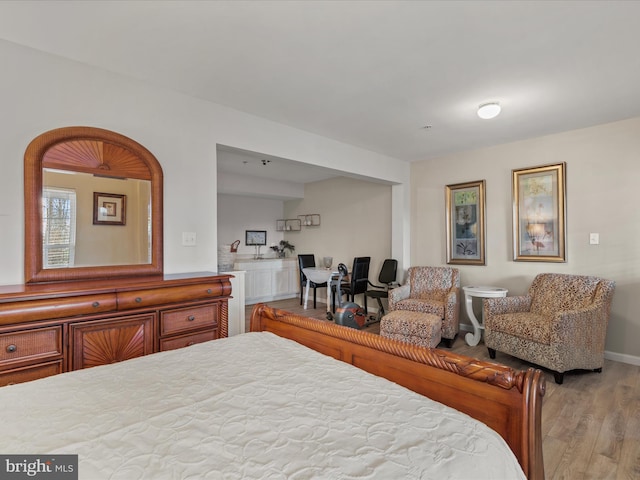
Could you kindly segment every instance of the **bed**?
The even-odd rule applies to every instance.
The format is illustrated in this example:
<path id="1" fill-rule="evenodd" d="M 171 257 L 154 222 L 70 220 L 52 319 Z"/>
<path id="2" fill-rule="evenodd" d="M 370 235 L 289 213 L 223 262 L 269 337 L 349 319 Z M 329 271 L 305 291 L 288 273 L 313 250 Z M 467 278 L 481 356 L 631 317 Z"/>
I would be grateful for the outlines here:
<path id="1" fill-rule="evenodd" d="M 80 370 L 0 389 L 2 433 L 0 443 L 2 454 L 77 454 L 81 479 L 290 478 L 372 479 L 405 478 L 543 479 L 544 475 L 540 430 L 541 403 L 544 392 L 544 378 L 534 369 L 522 372 L 437 350 L 419 349 L 370 334 L 259 305 L 253 309 L 250 333 L 150 355 L 110 365 Z"/>

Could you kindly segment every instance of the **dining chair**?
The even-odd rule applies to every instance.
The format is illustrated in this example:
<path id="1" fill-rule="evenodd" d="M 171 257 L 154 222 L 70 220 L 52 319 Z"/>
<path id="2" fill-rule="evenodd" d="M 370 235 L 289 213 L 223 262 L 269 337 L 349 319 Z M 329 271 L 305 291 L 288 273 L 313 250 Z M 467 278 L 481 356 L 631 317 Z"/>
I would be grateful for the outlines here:
<path id="1" fill-rule="evenodd" d="M 316 308 L 317 290 L 315 289 L 320 288 L 327 287 L 327 283 L 316 283 L 309 280 L 307 278 L 303 271 L 304 268 L 316 267 L 315 260 L 315 255 L 311 254 L 299 254 L 298 258 L 300 281 L 300 305 L 304 304 L 303 303 L 303 298 L 305 289 L 308 281 L 310 288 L 313 288 L 313 305 L 314 309 Z"/>

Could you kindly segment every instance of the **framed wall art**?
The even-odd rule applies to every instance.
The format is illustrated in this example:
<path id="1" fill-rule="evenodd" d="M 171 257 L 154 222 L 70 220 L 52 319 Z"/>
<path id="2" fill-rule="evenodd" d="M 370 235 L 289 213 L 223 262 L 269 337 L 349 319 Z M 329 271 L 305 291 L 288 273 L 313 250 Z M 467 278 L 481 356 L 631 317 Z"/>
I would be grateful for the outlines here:
<path id="1" fill-rule="evenodd" d="M 485 180 L 449 185 L 445 187 L 446 206 L 447 264 L 485 265 Z"/>
<path id="2" fill-rule="evenodd" d="M 126 195 L 94 192 L 93 225 L 126 225 Z"/>
<path id="3" fill-rule="evenodd" d="M 250 246 L 266 246 L 266 238 L 267 232 L 263 231 L 247 230 L 245 233 L 245 245 Z"/>
<path id="4" fill-rule="evenodd" d="M 566 262 L 566 209 L 565 186 L 565 163 L 559 164 L 513 170 L 512 176 L 513 214 L 513 235 L 514 261 Z"/>

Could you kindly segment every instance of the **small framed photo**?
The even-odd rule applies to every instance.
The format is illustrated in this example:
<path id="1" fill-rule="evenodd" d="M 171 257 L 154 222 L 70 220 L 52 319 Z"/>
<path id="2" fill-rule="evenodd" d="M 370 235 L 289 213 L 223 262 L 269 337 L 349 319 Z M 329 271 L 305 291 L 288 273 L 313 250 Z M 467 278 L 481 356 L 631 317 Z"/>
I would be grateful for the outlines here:
<path id="1" fill-rule="evenodd" d="M 266 246 L 266 237 L 267 231 L 262 231 L 246 230 L 245 244 L 248 246 Z"/>
<path id="2" fill-rule="evenodd" d="M 447 264 L 485 265 L 485 180 L 477 181 L 449 185 L 445 186 L 446 206 Z"/>
<path id="3" fill-rule="evenodd" d="M 95 192 L 94 194 L 93 225 L 126 225 L 126 195 Z"/>
<path id="4" fill-rule="evenodd" d="M 565 173 L 565 163 L 530 168 L 512 170 L 513 217 L 513 239 L 514 261 L 561 262 L 566 262 Z"/>

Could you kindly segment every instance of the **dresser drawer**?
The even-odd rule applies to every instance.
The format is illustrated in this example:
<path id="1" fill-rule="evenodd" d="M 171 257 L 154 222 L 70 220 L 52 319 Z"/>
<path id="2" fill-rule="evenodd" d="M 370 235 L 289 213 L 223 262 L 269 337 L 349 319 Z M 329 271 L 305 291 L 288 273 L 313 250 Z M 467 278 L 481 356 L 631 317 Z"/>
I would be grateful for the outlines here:
<path id="1" fill-rule="evenodd" d="M 117 292 L 118 304 L 118 309 L 122 310 L 147 307 L 182 302 L 218 297 L 223 295 L 223 285 L 220 283 L 204 283 L 201 284 L 141 290 L 122 292 Z"/>
<path id="2" fill-rule="evenodd" d="M 62 373 L 62 360 L 59 361 L 14 369 L 2 372 L 0 372 L 0 386 L 4 386 L 19 383 L 30 381 Z"/>
<path id="3" fill-rule="evenodd" d="M 68 352 L 70 369 L 75 370 L 118 362 L 147 355 L 155 352 L 157 327 L 157 318 L 155 312 L 122 316 L 114 316 L 70 324 L 68 335 L 72 346 Z"/>
<path id="4" fill-rule="evenodd" d="M 62 326 L 49 327 L 0 334 L 0 366 L 20 362 L 30 361 L 63 355 L 62 354 Z"/>
<path id="5" fill-rule="evenodd" d="M 19 321 L 23 322 L 41 320 L 115 311 L 117 306 L 115 293 L 109 294 L 89 295 L 64 298 L 54 298 L 38 300 L 31 300 L 0 304 L 0 324 L 8 324 L 15 323 Z"/>
<path id="6" fill-rule="evenodd" d="M 160 351 L 163 351 L 177 349 L 212 340 L 217 338 L 217 330 L 208 330 L 208 331 L 177 337 L 172 337 L 160 340 Z"/>
<path id="7" fill-rule="evenodd" d="M 172 335 L 180 332 L 184 332 L 204 327 L 216 327 L 218 323 L 218 303 L 213 304 L 169 310 L 161 312 L 160 331 L 160 336 Z"/>

